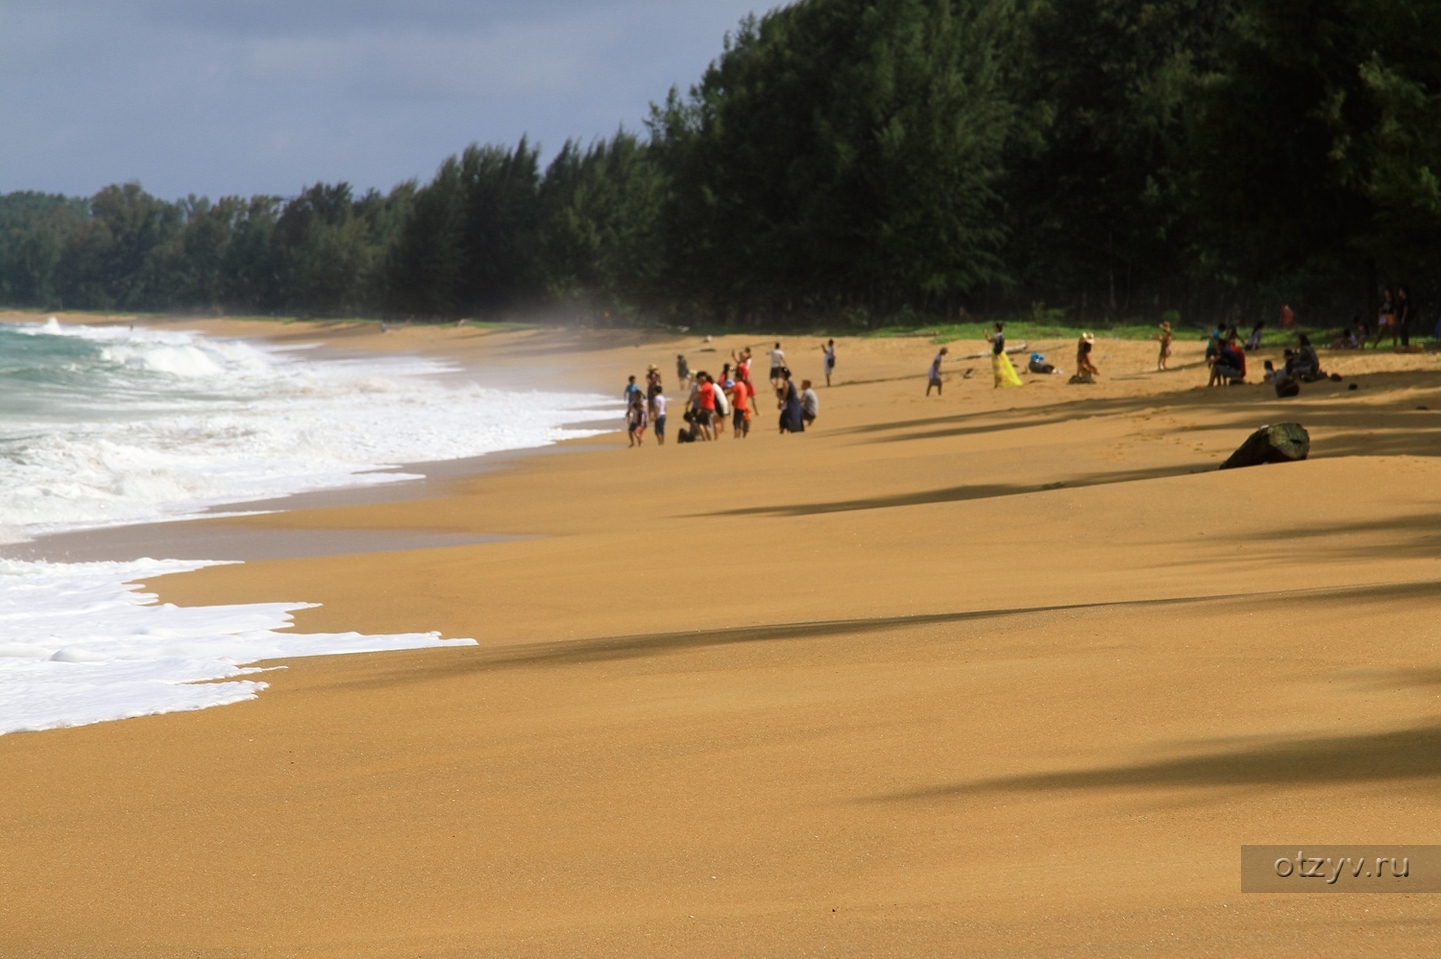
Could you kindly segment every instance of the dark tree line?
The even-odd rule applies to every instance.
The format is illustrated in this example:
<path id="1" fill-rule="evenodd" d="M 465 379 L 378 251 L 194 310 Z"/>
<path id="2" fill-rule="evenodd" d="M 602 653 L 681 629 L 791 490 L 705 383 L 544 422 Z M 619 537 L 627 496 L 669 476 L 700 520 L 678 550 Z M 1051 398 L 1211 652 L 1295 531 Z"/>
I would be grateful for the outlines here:
<path id="1" fill-rule="evenodd" d="M 34 307 L 449 317 L 532 310 L 768 324 L 815 321 L 873 323 L 899 316 L 1011 311 L 1043 303 L 1089 321 L 1179 310 L 1198 321 L 1260 308 L 1279 298 L 1333 313 L 1362 311 L 1384 281 L 1404 280 L 1425 298 L 1441 275 L 1441 0 L 806 0 L 741 23 L 697 85 L 653 108 L 644 138 L 625 132 L 586 147 L 569 142 L 545 165 L 535 145 L 473 146 L 444 162 L 430 182 L 356 196 L 348 184 L 316 184 L 295 197 L 158 200 L 134 184 L 107 187 L 88 200 L 21 192 L 0 197 L 0 302 Z"/>

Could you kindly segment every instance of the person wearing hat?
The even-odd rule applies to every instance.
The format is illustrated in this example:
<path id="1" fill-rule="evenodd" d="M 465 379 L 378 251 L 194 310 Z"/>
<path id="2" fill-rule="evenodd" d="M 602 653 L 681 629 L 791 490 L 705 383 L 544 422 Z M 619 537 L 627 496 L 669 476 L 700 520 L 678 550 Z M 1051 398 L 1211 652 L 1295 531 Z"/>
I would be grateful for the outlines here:
<path id="1" fill-rule="evenodd" d="M 1158 358 L 1158 371 L 1165 371 L 1167 367 L 1166 363 L 1171 354 L 1171 346 L 1173 338 L 1171 326 L 1168 320 L 1160 323 L 1160 332 L 1157 337 L 1160 343 L 1160 350 Z"/>
<path id="2" fill-rule="evenodd" d="M 654 364 L 649 364 L 646 375 L 647 393 L 649 396 L 661 383 L 661 375 L 658 367 Z"/>
<path id="3" fill-rule="evenodd" d="M 1083 332 L 1078 342 L 1077 355 L 1077 372 L 1070 378 L 1069 383 L 1074 384 L 1095 384 L 1094 376 L 1100 373 L 1099 369 L 1092 363 L 1090 357 L 1095 337 L 1089 332 Z"/>

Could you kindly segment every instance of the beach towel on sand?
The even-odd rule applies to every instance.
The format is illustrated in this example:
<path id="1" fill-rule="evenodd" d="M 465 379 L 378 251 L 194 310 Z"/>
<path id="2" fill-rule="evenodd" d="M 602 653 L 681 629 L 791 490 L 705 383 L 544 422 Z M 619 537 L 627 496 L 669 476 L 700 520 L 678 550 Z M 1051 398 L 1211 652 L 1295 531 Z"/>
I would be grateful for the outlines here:
<path id="1" fill-rule="evenodd" d="M 1008 356 L 1004 353 L 993 354 L 992 360 L 996 388 L 1007 387 L 1018 387 L 1023 385 L 1017 373 Z"/>

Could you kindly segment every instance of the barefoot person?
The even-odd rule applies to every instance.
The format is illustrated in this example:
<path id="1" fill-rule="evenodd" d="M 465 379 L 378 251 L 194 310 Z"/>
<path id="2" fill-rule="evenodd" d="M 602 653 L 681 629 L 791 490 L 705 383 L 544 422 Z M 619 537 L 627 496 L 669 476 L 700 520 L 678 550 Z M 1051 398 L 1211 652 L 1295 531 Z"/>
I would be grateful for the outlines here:
<path id="1" fill-rule="evenodd" d="M 738 439 L 748 435 L 751 416 L 750 388 L 747 383 L 739 379 L 734 379 L 728 393 L 731 407 L 733 411 L 732 416 L 733 438 Z"/>
<path id="2" fill-rule="evenodd" d="M 1069 384 L 1095 384 L 1094 377 L 1100 373 L 1099 368 L 1095 366 L 1091 360 L 1092 349 L 1094 344 L 1094 336 L 1089 332 L 1083 332 L 1078 342 L 1077 351 L 1077 371 L 1069 380 Z"/>
<path id="3" fill-rule="evenodd" d="M 686 357 L 682 354 L 677 354 L 677 376 L 678 388 L 683 392 L 688 391 L 692 385 L 691 380 L 691 374 Z"/>
<path id="4" fill-rule="evenodd" d="M 813 388 L 810 380 L 802 380 L 801 389 L 799 398 L 801 406 L 802 416 L 805 426 L 813 426 L 818 414 L 818 396 Z"/>
<path id="5" fill-rule="evenodd" d="M 1168 321 L 1163 321 L 1160 325 L 1160 332 L 1157 338 L 1160 344 L 1157 366 L 1158 371 L 1165 371 L 1167 367 L 1167 361 L 1170 357 L 1173 338 L 1171 326 Z"/>
<path id="6" fill-rule="evenodd" d="M 803 432 L 805 427 L 799 395 L 795 385 L 790 378 L 790 371 L 782 368 L 780 378 L 781 386 L 777 388 L 778 406 L 780 410 L 779 430 L 782 434 L 790 432 L 794 433 Z"/>
<path id="7" fill-rule="evenodd" d="M 658 384 L 650 397 L 650 413 L 656 439 L 659 446 L 663 446 L 665 442 L 666 414 L 667 400 Z"/>
<path id="8" fill-rule="evenodd" d="M 938 396 L 942 395 L 942 388 L 941 369 L 943 358 L 948 354 L 948 348 L 943 346 L 933 359 L 929 370 L 926 396 L 928 397 L 932 388 L 936 389 Z"/>
<path id="9" fill-rule="evenodd" d="M 993 332 L 986 334 L 987 340 L 991 343 L 994 387 L 998 388 L 1023 386 L 1005 350 L 1005 340 L 1002 322 L 995 322 Z"/>
<path id="10" fill-rule="evenodd" d="M 770 380 L 773 388 L 780 389 L 782 381 L 782 371 L 786 368 L 785 355 L 777 341 L 770 353 Z"/>
<path id="11" fill-rule="evenodd" d="M 834 340 L 830 339 L 826 344 L 822 346 L 824 371 L 827 386 L 831 386 L 831 380 L 836 358 L 836 354 Z"/>
<path id="12" fill-rule="evenodd" d="M 646 403 L 641 392 L 637 391 L 632 393 L 627 415 L 629 446 L 634 447 L 643 445 L 644 432 L 648 424 L 648 415 Z"/>

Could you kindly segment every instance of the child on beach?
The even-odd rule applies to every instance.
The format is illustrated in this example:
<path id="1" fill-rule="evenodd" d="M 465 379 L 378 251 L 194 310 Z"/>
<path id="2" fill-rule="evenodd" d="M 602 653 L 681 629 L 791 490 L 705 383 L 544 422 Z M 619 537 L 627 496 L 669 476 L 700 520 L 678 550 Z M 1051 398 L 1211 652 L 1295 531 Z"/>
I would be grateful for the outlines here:
<path id="1" fill-rule="evenodd" d="M 1099 375 L 1100 371 L 1092 362 L 1090 358 L 1094 342 L 1094 336 L 1089 332 L 1083 332 L 1078 342 L 1077 349 L 1077 372 L 1069 379 L 1068 384 L 1095 384 L 1094 376 Z"/>
<path id="2" fill-rule="evenodd" d="M 827 343 L 821 347 L 823 354 L 824 373 L 827 386 L 831 386 L 831 379 L 836 359 L 836 354 L 834 340 L 830 339 Z"/>
<path id="3" fill-rule="evenodd" d="M 1160 344 L 1157 370 L 1162 371 L 1167 370 L 1167 361 L 1171 354 L 1171 347 L 1173 339 L 1171 324 L 1167 321 L 1163 321 L 1160 325 L 1160 332 L 1157 338 Z"/>
<path id="4" fill-rule="evenodd" d="M 925 396 L 929 397 L 932 387 L 936 389 L 938 397 L 942 395 L 942 388 L 941 369 L 943 358 L 948 354 L 948 348 L 943 346 L 932 360 L 928 375 L 928 384 Z"/>
<path id="5" fill-rule="evenodd" d="M 628 436 L 630 441 L 629 446 L 634 447 L 642 445 L 645 430 L 648 424 L 648 413 L 642 393 L 638 390 L 630 394 L 630 402 L 627 413 Z"/>

